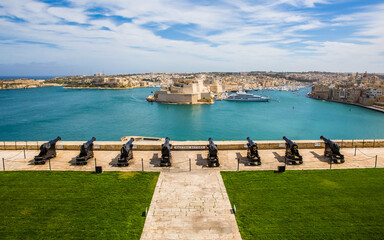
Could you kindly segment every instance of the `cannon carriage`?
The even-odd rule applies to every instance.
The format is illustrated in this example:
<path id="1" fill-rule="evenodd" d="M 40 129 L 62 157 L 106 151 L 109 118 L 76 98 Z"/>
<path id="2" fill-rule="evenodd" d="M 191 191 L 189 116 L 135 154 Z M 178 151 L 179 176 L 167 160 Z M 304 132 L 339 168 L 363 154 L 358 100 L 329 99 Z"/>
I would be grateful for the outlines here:
<path id="1" fill-rule="evenodd" d="M 133 152 L 132 147 L 133 149 L 133 144 L 132 144 L 134 140 L 132 137 L 127 143 L 123 145 L 121 149 L 121 153 L 118 160 L 117 165 L 120 167 L 124 166 L 128 166 L 129 165 L 128 161 L 133 158 Z"/>
<path id="2" fill-rule="evenodd" d="M 330 158 L 330 162 L 331 161 L 336 164 L 345 162 L 344 155 L 343 156 L 340 152 L 340 146 L 336 143 L 322 136 L 319 137 L 324 141 L 325 145 L 325 147 L 324 156 Z"/>
<path id="3" fill-rule="evenodd" d="M 57 138 L 45 143 L 40 146 L 40 151 L 39 155 L 35 156 L 34 159 L 34 164 L 38 165 L 41 164 L 45 164 L 46 160 L 56 157 L 56 144 L 61 138 L 59 135 Z"/>
<path id="4" fill-rule="evenodd" d="M 294 142 L 284 136 L 283 138 L 285 141 L 286 150 L 285 155 L 286 162 L 289 164 L 301 164 L 303 163 L 303 159 L 301 155 L 299 154 L 298 145 Z"/>
<path id="5" fill-rule="evenodd" d="M 214 167 L 219 167 L 220 165 L 218 155 L 217 156 L 218 150 L 216 143 L 215 145 L 212 138 L 210 138 L 208 139 L 209 143 L 207 146 L 208 148 L 208 156 L 207 158 L 208 162 L 208 166 L 211 167 L 216 166 Z"/>
<path id="6" fill-rule="evenodd" d="M 80 153 L 76 158 L 76 165 L 85 165 L 87 164 L 87 160 L 93 157 L 94 156 L 93 149 L 93 143 L 96 139 L 95 137 L 91 137 L 93 138 L 91 139 L 82 145 L 80 149 Z"/>
<path id="7" fill-rule="evenodd" d="M 253 142 L 250 138 L 251 137 L 247 137 L 248 142 L 247 144 L 248 148 L 247 153 L 247 158 L 250 163 L 250 165 L 261 165 L 261 159 L 258 153 L 258 148 L 257 144 Z"/>
<path id="8" fill-rule="evenodd" d="M 170 140 L 167 136 L 163 145 L 162 143 L 162 147 L 161 151 L 162 157 L 160 162 L 160 166 L 163 167 L 170 167 L 171 165 L 171 160 L 172 156 L 171 155 L 171 148 L 172 146 L 169 142 Z"/>

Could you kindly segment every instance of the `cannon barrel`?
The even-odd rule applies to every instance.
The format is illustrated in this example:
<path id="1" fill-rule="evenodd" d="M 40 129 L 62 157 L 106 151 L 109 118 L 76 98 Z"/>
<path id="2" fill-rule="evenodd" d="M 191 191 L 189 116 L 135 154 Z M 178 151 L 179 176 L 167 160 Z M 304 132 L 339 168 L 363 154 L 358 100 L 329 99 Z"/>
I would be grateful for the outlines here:
<path id="1" fill-rule="evenodd" d="M 208 139 L 209 143 L 209 146 L 208 144 L 209 151 L 217 152 L 218 151 L 217 147 L 214 143 L 212 138 L 210 138 Z"/>
<path id="2" fill-rule="evenodd" d="M 57 142 L 61 140 L 61 138 L 59 135 L 58 137 L 48 142 L 53 145 L 57 143 Z"/>
<path id="3" fill-rule="evenodd" d="M 164 145 L 169 145 L 169 141 L 170 141 L 169 137 L 167 137 L 166 136 Z"/>
<path id="4" fill-rule="evenodd" d="M 125 147 L 130 148 L 131 147 L 133 142 L 134 142 L 134 138 L 132 138 L 125 144 L 124 145 Z"/>
<path id="5" fill-rule="evenodd" d="M 321 139 L 325 142 L 330 142 L 330 139 L 328 139 L 322 136 L 320 136 L 320 140 Z"/>
<path id="6" fill-rule="evenodd" d="M 211 167 L 215 166 L 218 167 L 220 166 L 219 159 L 217 153 L 218 155 L 218 149 L 216 145 L 214 143 L 212 138 L 209 138 L 208 141 L 209 141 L 208 150 L 208 166 Z"/>
<path id="7" fill-rule="evenodd" d="M 169 142 L 170 140 L 167 136 L 163 145 L 162 143 L 161 155 L 162 153 L 162 158 L 160 164 L 160 166 L 169 166 L 170 168 L 171 164 L 170 160 L 171 158 L 171 146 L 172 146 Z"/>
<path id="8" fill-rule="evenodd" d="M 249 138 L 251 137 L 247 137 L 247 138 L 249 145 L 250 146 L 252 146 L 257 145 L 253 142 L 254 141 Z"/>
<path id="9" fill-rule="evenodd" d="M 162 152 L 163 156 L 165 154 L 169 154 L 169 153 L 171 146 L 169 143 L 170 140 L 167 136 L 163 145 L 162 143 Z"/>
<path id="10" fill-rule="evenodd" d="M 322 136 L 319 137 L 325 142 L 326 146 L 327 145 L 331 148 L 332 152 L 339 154 L 340 154 L 340 149 L 339 145 L 331 140 L 326 138 Z"/>
<path id="11" fill-rule="evenodd" d="M 94 137 L 93 136 L 90 140 L 85 143 L 85 145 L 89 146 L 90 145 L 97 139 Z"/>
<path id="12" fill-rule="evenodd" d="M 320 136 L 320 140 L 321 139 L 326 143 L 324 144 L 328 144 L 333 150 L 334 148 L 338 150 L 339 147 L 337 143 L 333 142 L 333 141 L 322 136 Z"/>
<path id="13" fill-rule="evenodd" d="M 288 145 L 291 146 L 296 145 L 296 143 L 295 143 L 291 140 L 284 136 L 283 137 L 283 138 Z"/>

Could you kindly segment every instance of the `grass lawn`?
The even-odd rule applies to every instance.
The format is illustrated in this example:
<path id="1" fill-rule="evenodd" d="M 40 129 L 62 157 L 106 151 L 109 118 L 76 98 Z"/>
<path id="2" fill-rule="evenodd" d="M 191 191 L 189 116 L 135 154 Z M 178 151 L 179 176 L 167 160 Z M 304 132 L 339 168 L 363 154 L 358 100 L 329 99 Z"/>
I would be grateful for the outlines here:
<path id="1" fill-rule="evenodd" d="M 23 172 L 0 172 L 0 239 L 53 239 L 57 238 L 64 239 L 140 239 L 145 220 L 142 214 L 150 204 L 159 173 L 145 172 L 104 172 L 100 174 L 95 174 L 88 172 L 47 172 Z"/>
<path id="2" fill-rule="evenodd" d="M 237 222 L 243 239 L 384 239 L 384 169 L 351 169 L 349 170 L 324 170 L 302 171 L 289 171 L 279 174 L 268 171 L 240 172 L 221 172 L 231 203 L 236 205 L 237 210 L 236 215 Z"/>

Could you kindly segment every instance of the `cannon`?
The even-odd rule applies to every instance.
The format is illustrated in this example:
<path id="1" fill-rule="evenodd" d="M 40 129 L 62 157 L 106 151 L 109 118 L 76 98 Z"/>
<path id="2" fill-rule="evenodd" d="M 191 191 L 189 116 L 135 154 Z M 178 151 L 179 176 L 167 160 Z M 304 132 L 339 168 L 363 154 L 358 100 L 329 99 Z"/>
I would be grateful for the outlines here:
<path id="1" fill-rule="evenodd" d="M 217 156 L 218 150 L 217 145 L 215 145 L 212 138 L 209 138 L 208 141 L 209 141 L 209 145 L 207 145 L 208 149 L 208 155 L 207 159 L 208 161 L 208 166 L 211 167 L 215 166 L 218 167 L 220 166 L 218 155 Z"/>
<path id="2" fill-rule="evenodd" d="M 172 145 L 168 142 L 171 140 L 167 137 L 166 136 L 165 142 L 162 146 L 161 152 L 162 156 L 160 163 L 161 168 L 162 167 L 166 166 L 170 167 L 171 165 L 171 152 L 170 152 Z"/>
<path id="3" fill-rule="evenodd" d="M 250 138 L 251 137 L 247 137 L 248 142 L 247 144 L 248 148 L 247 153 L 247 157 L 251 165 L 261 165 L 261 159 L 258 153 L 258 148 L 257 144 L 253 142 Z"/>
<path id="4" fill-rule="evenodd" d="M 132 137 L 127 143 L 122 146 L 121 151 L 120 157 L 119 157 L 117 165 L 120 167 L 123 166 L 127 166 L 129 165 L 128 161 L 133 158 L 133 151 L 132 153 L 133 144 L 132 144 L 134 140 Z"/>
<path id="5" fill-rule="evenodd" d="M 325 147 L 324 156 L 330 158 L 330 161 L 332 161 L 337 164 L 339 163 L 343 163 L 345 162 L 344 157 L 345 156 L 340 153 L 340 148 L 338 144 L 322 136 L 319 137 L 324 141 L 325 145 Z"/>
<path id="6" fill-rule="evenodd" d="M 301 164 L 303 163 L 303 159 L 298 150 L 298 145 L 289 139 L 284 136 L 283 138 L 285 141 L 286 148 L 285 157 L 289 164 Z"/>
<path id="7" fill-rule="evenodd" d="M 80 153 L 76 158 L 76 165 L 85 165 L 87 164 L 87 160 L 93 157 L 94 156 L 93 149 L 93 142 L 97 139 L 94 137 L 93 136 L 90 140 L 83 144 L 82 145 L 80 149 Z"/>
<path id="8" fill-rule="evenodd" d="M 57 138 L 45 143 L 40 146 L 40 151 L 39 155 L 35 156 L 34 159 L 34 164 L 45 164 L 46 160 L 56 157 L 56 147 L 55 149 L 56 144 L 61 138 L 59 135 Z"/>

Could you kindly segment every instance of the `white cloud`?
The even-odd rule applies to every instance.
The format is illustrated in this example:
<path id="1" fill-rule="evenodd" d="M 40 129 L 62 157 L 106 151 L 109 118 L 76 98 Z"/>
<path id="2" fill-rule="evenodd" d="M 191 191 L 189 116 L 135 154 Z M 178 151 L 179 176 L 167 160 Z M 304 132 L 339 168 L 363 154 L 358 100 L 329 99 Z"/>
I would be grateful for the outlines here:
<path id="1" fill-rule="evenodd" d="M 86 16 L 81 9 L 77 9 L 61 7 L 51 7 L 49 8 L 48 8 L 47 12 L 53 16 L 63 19 L 69 22 L 84 23 L 87 21 L 87 17 Z"/>
<path id="2" fill-rule="evenodd" d="M 328 1 L 324 0 L 281 0 L 276 3 L 282 4 L 283 3 L 289 4 L 296 7 L 300 7 L 303 6 L 311 8 L 316 6 L 314 5 L 317 4 L 328 4 Z"/>
<path id="3" fill-rule="evenodd" d="M 231 71 L 272 70 L 294 71 L 299 70 L 323 70 L 346 71 L 361 67 L 365 68 L 358 71 L 384 69 L 381 63 L 384 58 L 377 53 L 383 52 L 384 31 L 382 27 L 384 12 L 382 5 L 372 11 L 336 17 L 329 23 L 304 11 L 288 11 L 280 6 L 284 3 L 294 6 L 315 8 L 317 3 L 329 3 L 321 0 L 266 0 L 261 4 L 252 4 L 247 1 L 239 0 L 228 1 L 215 5 L 199 5 L 186 1 L 151 0 L 145 1 L 105 0 L 73 0 L 71 8 L 61 7 L 53 7 L 47 4 L 30 0 L 0 1 L 0 14 L 24 19 L 28 22 L 20 23 L 0 18 L 0 35 L 7 37 L 0 42 L 0 63 L 56 62 L 81 66 L 87 71 L 100 71 L 100 68 L 116 73 L 146 71 Z M 357 25 L 361 21 L 365 26 L 357 28 L 355 38 L 369 41 L 369 45 L 332 41 L 307 41 L 310 35 L 303 35 L 306 31 L 323 28 L 329 26 Z M 202 41 L 172 40 L 157 36 L 153 30 L 143 27 L 143 24 L 156 24 L 156 30 L 165 30 L 176 25 L 189 25 L 191 29 L 185 29 L 180 33 Z M 132 22 L 118 24 L 110 18 L 88 18 L 87 9 L 94 7 L 108 8 L 106 16 L 120 16 L 126 18 L 133 18 Z M 62 20 L 89 25 L 88 27 L 77 25 L 64 25 Z M 301 44 L 301 49 L 290 49 L 288 44 Z M 107 28 L 111 31 L 101 30 Z"/>

